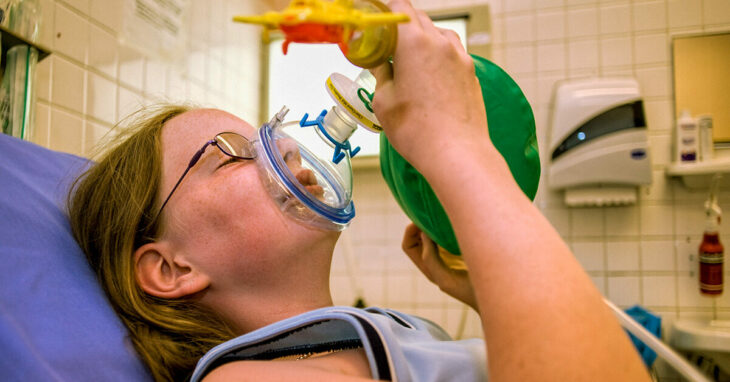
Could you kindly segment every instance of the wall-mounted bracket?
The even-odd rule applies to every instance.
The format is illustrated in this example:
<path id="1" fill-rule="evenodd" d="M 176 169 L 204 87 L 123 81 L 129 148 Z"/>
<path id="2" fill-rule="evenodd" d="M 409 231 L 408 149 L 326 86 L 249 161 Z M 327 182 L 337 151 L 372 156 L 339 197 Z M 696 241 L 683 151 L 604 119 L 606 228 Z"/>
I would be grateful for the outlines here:
<path id="1" fill-rule="evenodd" d="M 17 45 L 26 45 L 31 46 L 38 50 L 38 61 L 41 61 L 51 53 L 50 49 L 36 43 L 34 43 L 18 35 L 14 32 L 4 27 L 0 26 L 1 41 L 2 49 L 2 60 L 0 63 L 0 68 L 4 71 L 6 60 L 5 58 L 8 50 Z"/>

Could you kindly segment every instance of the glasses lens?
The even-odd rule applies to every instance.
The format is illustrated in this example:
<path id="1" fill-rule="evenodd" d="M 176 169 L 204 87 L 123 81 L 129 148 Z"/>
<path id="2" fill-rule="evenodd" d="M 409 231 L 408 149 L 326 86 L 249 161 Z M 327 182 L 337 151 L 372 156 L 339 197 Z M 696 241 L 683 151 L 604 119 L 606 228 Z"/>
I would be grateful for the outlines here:
<path id="1" fill-rule="evenodd" d="M 226 133 L 228 132 L 218 134 L 215 139 L 219 148 L 229 155 L 246 159 L 250 159 L 255 157 L 252 146 L 248 140 L 248 139 L 241 135 L 234 133 Z"/>

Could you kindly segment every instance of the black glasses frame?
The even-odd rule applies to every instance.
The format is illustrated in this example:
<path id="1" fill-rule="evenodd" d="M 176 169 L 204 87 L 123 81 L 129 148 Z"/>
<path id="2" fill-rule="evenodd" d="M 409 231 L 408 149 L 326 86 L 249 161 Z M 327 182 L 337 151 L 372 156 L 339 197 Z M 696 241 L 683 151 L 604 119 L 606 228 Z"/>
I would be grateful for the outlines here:
<path id="1" fill-rule="evenodd" d="M 240 159 L 247 160 L 254 159 L 256 155 L 250 141 L 245 137 L 237 133 L 231 132 L 220 132 L 213 139 L 206 142 L 192 157 L 187 167 L 178 180 L 166 198 L 152 221 L 152 223 L 156 222 L 167 203 L 186 175 L 190 170 L 200 159 L 208 147 L 212 145 L 218 148 L 221 152 L 230 157 Z M 226 139 L 227 136 L 234 136 L 242 139 L 241 143 L 245 143 L 245 146 L 236 148 L 230 146 L 231 141 Z M 238 155 L 230 152 L 231 149 L 237 149 L 238 152 L 243 154 L 246 153 L 249 155 Z"/>

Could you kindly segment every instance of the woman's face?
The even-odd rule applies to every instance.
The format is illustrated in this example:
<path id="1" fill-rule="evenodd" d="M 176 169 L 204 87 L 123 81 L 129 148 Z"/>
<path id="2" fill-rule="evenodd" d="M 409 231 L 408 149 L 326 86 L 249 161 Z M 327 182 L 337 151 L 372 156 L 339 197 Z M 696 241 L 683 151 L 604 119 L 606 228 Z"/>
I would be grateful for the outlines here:
<path id="1" fill-rule="evenodd" d="M 268 194 L 261 181 L 254 160 L 231 160 L 216 147 L 209 146 L 200 159 L 190 170 L 169 200 L 162 215 L 163 233 L 159 240 L 168 240 L 175 251 L 183 251 L 194 264 L 211 278 L 211 288 L 246 288 L 248 284 L 270 281 L 272 272 L 316 260 L 306 258 L 311 251 L 331 252 L 339 233 L 318 230 L 304 226 L 285 216 Z M 255 128 L 235 116 L 219 110 L 201 109 L 187 112 L 168 121 L 162 131 L 162 180 L 158 200 L 164 200 L 188 165 L 195 152 L 218 133 L 226 131 L 238 133 L 249 139 L 255 138 Z M 296 145 L 282 144 L 280 148 L 292 171 L 304 185 L 311 176 L 301 166 Z M 316 195 L 316 186 L 310 186 L 312 192 Z"/>

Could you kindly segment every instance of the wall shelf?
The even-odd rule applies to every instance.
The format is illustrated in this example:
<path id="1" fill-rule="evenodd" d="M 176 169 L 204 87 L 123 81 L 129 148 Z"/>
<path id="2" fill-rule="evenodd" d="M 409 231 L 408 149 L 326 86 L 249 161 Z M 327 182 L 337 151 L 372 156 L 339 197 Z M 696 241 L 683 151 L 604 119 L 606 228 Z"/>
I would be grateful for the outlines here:
<path id="1" fill-rule="evenodd" d="M 51 53 L 50 49 L 29 41 L 6 28 L 7 27 L 0 26 L 1 41 L 2 49 L 2 60 L 0 63 L 0 68 L 4 69 L 6 61 L 5 58 L 8 50 L 17 45 L 26 45 L 34 47 L 38 50 L 38 61 L 41 61 Z"/>
<path id="2" fill-rule="evenodd" d="M 716 174 L 730 174 L 730 156 L 724 156 L 708 161 L 704 161 L 692 163 L 673 163 L 666 167 L 666 173 L 668 176 L 681 177 L 684 184 L 689 188 L 709 188 L 712 177 Z"/>

